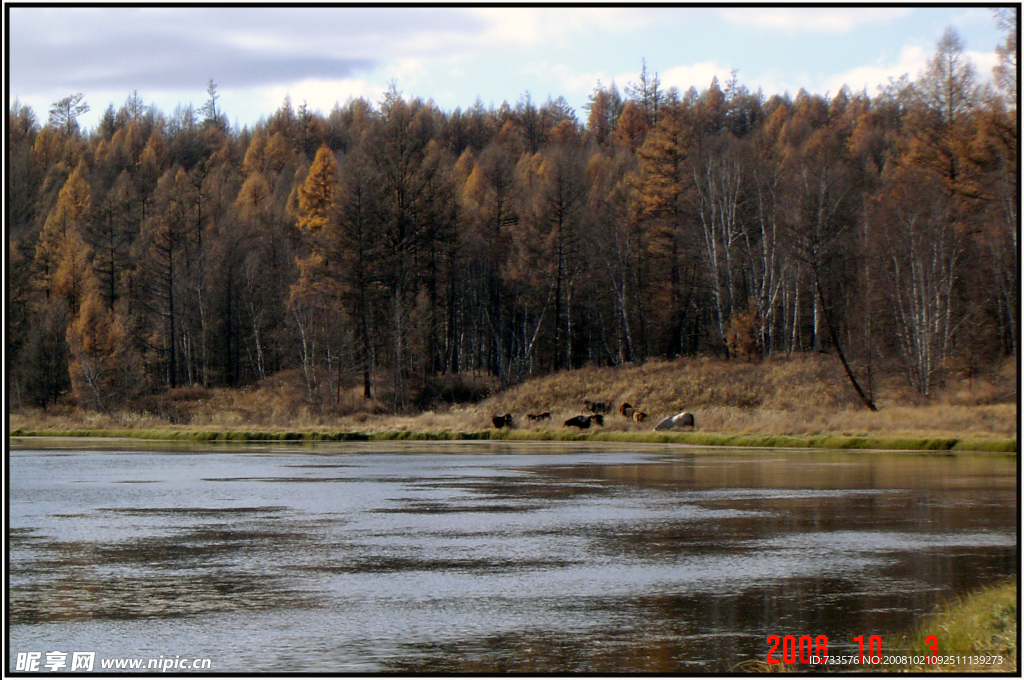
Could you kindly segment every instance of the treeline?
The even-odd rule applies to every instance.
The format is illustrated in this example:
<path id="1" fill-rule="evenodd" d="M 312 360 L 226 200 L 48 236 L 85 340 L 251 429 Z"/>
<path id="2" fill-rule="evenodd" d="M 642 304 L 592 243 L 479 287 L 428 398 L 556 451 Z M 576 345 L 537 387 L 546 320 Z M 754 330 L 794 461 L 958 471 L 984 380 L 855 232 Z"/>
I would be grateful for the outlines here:
<path id="1" fill-rule="evenodd" d="M 845 88 L 830 98 L 807 94 L 765 97 L 732 80 L 680 94 L 645 69 L 625 90 L 597 85 L 582 123 L 562 98 L 537 105 L 525 94 L 516 105 L 442 112 L 431 101 L 407 100 L 393 85 L 377 105 L 358 98 L 323 115 L 288 101 L 251 129 L 231 130 L 211 80 L 206 104 L 162 114 L 133 93 L 120 108 L 108 107 L 94 131 L 81 131 L 76 120 L 88 108 L 80 94 L 55 103 L 45 126 L 15 101 L 8 124 L 8 389 L 12 403 L 45 406 L 71 396 L 82 406 L 109 411 L 180 385 L 245 386 L 288 368 L 301 372 L 310 402 L 328 410 L 354 388 L 397 411 L 431 402 L 444 374 L 487 373 L 507 386 L 534 375 L 591 364 L 613 364 L 704 353 L 745 360 L 791 352 L 836 351 L 870 403 L 874 374 L 899 369 L 922 396 L 935 391 L 953 365 L 975 370 L 1018 350 L 1016 21 L 1012 18 L 993 87 L 982 88 L 956 34 L 948 30 L 924 74 L 895 81 L 872 97 Z"/>

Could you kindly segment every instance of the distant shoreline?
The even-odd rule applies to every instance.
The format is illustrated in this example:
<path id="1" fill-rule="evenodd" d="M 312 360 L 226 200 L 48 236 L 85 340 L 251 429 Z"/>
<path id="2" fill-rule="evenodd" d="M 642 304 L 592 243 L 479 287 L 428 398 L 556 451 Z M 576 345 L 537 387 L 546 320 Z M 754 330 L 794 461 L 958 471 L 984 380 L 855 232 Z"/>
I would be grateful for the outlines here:
<path id="1" fill-rule="evenodd" d="M 676 444 L 692 446 L 759 448 L 814 448 L 818 449 L 966 453 L 980 452 L 1017 454 L 1018 443 L 1016 438 L 859 436 L 849 436 L 830 434 L 804 436 L 707 433 L 698 432 L 686 433 L 605 431 L 584 434 L 557 430 L 420 431 L 396 430 L 371 432 L 322 430 L 318 431 L 250 430 L 142 429 L 37 429 L 18 428 L 9 432 L 8 439 L 64 439 L 87 438 L 211 442 L 320 442 L 429 441 L 586 442 Z"/>

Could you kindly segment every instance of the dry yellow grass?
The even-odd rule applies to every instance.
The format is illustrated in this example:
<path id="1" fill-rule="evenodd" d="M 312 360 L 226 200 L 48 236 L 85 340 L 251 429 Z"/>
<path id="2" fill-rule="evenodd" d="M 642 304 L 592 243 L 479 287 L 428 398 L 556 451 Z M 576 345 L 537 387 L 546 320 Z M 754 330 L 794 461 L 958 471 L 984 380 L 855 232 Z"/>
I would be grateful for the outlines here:
<path id="1" fill-rule="evenodd" d="M 554 423 L 583 411 L 585 399 L 606 401 L 616 407 L 624 401 L 649 414 L 651 421 L 640 427 L 615 413 L 606 419 L 606 429 L 650 429 L 658 419 L 686 410 L 695 413 L 699 430 L 742 434 L 803 435 L 811 434 L 1015 437 L 1017 427 L 1016 362 L 1007 362 L 1000 371 L 984 378 L 956 381 L 930 403 L 918 404 L 897 379 L 879 387 L 876 392 L 877 413 L 867 410 L 858 400 L 835 358 L 820 355 L 802 355 L 754 364 L 707 359 L 684 359 L 617 368 L 588 368 L 534 379 L 483 402 L 478 409 L 519 414 L 552 409 Z"/>
<path id="2" fill-rule="evenodd" d="M 870 412 L 859 403 L 834 356 L 799 355 L 756 363 L 699 358 L 659 361 L 616 368 L 591 367 L 539 377 L 472 405 L 439 405 L 433 410 L 407 415 L 389 415 L 383 403 L 363 400 L 360 387 L 345 392 L 333 407 L 319 408 L 309 404 L 298 373 L 279 374 L 254 387 L 237 390 L 186 387 L 148 398 L 139 412 L 105 415 L 68 407 L 22 410 L 10 413 L 10 429 L 41 430 L 160 429 L 170 427 L 211 430 L 358 431 L 372 433 L 388 431 L 477 431 L 491 428 L 490 416 L 512 412 L 518 430 L 558 429 L 566 419 L 584 412 L 584 399 L 601 400 L 615 408 L 624 401 L 649 414 L 649 421 L 638 425 L 613 412 L 606 417 L 605 430 L 649 431 L 660 418 L 685 410 L 695 413 L 698 431 L 727 434 L 958 437 L 1017 437 L 1016 361 L 1009 361 L 990 375 L 952 380 L 945 391 L 926 403 L 919 403 L 897 377 L 890 377 L 874 390 L 879 412 Z M 539 423 L 527 422 L 525 413 L 551 411 L 551 420 Z"/>

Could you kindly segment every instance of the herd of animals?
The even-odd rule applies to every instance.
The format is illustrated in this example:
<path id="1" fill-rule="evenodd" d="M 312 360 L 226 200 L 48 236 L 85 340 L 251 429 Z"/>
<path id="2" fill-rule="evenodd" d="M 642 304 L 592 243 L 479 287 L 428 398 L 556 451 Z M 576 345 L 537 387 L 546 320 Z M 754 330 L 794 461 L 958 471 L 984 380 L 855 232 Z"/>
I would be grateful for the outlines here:
<path id="1" fill-rule="evenodd" d="M 611 410 L 609 404 L 602 401 L 585 400 L 584 405 L 589 414 L 575 416 L 565 421 L 563 425 L 567 427 L 575 427 L 581 429 L 589 429 L 592 423 L 603 427 L 605 417 Z M 687 412 L 683 412 L 663 419 L 655 426 L 654 430 L 667 430 L 685 427 L 695 429 L 695 420 L 693 414 Z M 624 402 L 617 409 L 621 416 L 636 423 L 644 423 L 648 418 L 648 414 Z M 491 420 L 495 428 L 510 428 L 514 426 L 514 421 L 511 412 L 506 414 L 492 416 Z M 526 420 L 534 422 L 547 421 L 551 419 L 550 410 L 538 413 L 529 413 L 525 415 Z"/>

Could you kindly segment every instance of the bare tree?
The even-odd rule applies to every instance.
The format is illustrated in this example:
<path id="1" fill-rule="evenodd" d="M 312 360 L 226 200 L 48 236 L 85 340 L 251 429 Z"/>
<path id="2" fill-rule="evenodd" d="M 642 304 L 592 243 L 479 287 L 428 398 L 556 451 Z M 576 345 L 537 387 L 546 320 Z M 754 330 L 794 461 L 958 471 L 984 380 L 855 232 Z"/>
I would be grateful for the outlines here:
<path id="1" fill-rule="evenodd" d="M 960 315 L 956 311 L 955 288 L 959 276 L 960 260 L 964 250 L 963 237 L 949 219 L 949 199 L 923 172 L 906 172 L 892 182 L 874 214 L 873 226 L 883 250 L 884 265 L 899 354 L 910 382 L 921 395 L 928 396 L 934 388 L 944 385 L 946 364 Z"/>
<path id="2" fill-rule="evenodd" d="M 739 221 L 739 210 L 743 196 L 741 192 L 743 181 L 739 159 L 730 151 L 727 138 L 721 138 L 718 143 L 705 149 L 693 170 L 693 175 L 702 241 L 715 309 L 720 341 L 724 343 L 726 336 L 726 324 L 736 309 L 734 297 L 739 263 L 734 255 L 734 250 L 743 234 Z"/>
<path id="3" fill-rule="evenodd" d="M 90 110 L 89 105 L 83 101 L 84 97 L 83 93 L 76 93 L 54 103 L 50 108 L 48 125 L 70 136 L 78 131 L 77 118 Z"/>

